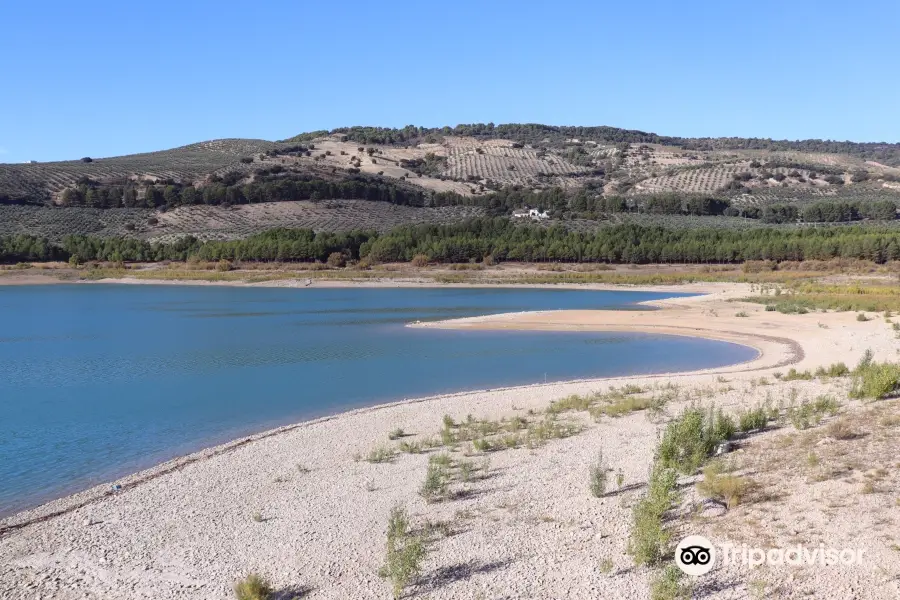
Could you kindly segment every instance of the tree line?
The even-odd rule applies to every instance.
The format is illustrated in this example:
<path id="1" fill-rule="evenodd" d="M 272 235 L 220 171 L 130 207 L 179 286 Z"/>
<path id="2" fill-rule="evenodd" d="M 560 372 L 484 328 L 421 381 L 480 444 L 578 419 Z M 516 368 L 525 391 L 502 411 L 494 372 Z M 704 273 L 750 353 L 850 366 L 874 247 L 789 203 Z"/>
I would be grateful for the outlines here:
<path id="1" fill-rule="evenodd" d="M 481 261 L 490 256 L 494 261 L 635 263 L 738 263 L 749 260 L 797 261 L 842 258 L 871 260 L 880 263 L 900 259 L 900 238 L 895 229 L 868 225 L 836 226 L 813 228 L 757 228 L 746 230 L 728 230 L 708 228 L 689 229 L 627 224 L 606 227 L 593 232 L 576 232 L 559 225 L 548 227 L 515 223 L 505 218 L 479 218 L 452 225 L 402 226 L 384 235 L 373 231 L 329 233 L 300 229 L 276 229 L 240 240 L 202 242 L 189 236 L 172 243 L 155 243 L 129 238 L 103 238 L 81 235 L 68 236 L 57 246 L 40 237 L 20 235 L 0 238 L 0 261 L 8 263 L 54 260 L 99 261 L 226 260 L 257 261 L 323 261 L 336 252 L 347 260 L 366 258 L 375 262 L 408 261 L 420 254 L 435 262 L 460 262 Z"/>
<path id="2" fill-rule="evenodd" d="M 813 152 L 845 154 L 894 166 L 900 165 L 900 143 L 864 143 L 815 139 L 799 140 L 774 140 L 767 138 L 747 138 L 731 137 L 709 138 L 691 138 L 659 135 L 654 133 L 603 126 L 582 127 L 578 126 L 555 126 L 539 124 L 511 124 L 478 123 L 474 124 L 461 124 L 454 127 L 428 128 L 409 125 L 401 129 L 374 127 L 347 127 L 335 129 L 328 133 L 341 135 L 345 140 L 371 144 L 400 145 L 440 141 L 441 136 L 469 136 L 482 139 L 508 139 L 534 145 L 561 145 L 572 139 L 610 143 L 630 143 L 659 144 L 700 151 L 719 150 L 760 150 Z M 285 141 L 305 141 L 312 139 L 309 134 L 301 134 Z"/>
<path id="3" fill-rule="evenodd" d="M 775 203 L 759 207 L 728 208 L 723 213 L 728 216 L 738 216 L 755 219 L 771 224 L 794 223 L 800 222 L 809 223 L 832 223 L 858 221 L 864 219 L 875 221 L 889 221 L 897 218 L 897 204 L 890 199 L 865 201 L 847 201 L 837 200 L 819 201 L 804 205 Z"/>
<path id="4" fill-rule="evenodd" d="M 301 174 L 280 175 L 280 166 L 258 172 L 255 182 L 239 183 L 244 176 L 239 173 L 226 173 L 210 183 L 201 187 L 170 181 L 161 185 L 154 183 L 141 185 L 109 185 L 92 182 L 81 182 L 75 187 L 64 190 L 60 197 L 60 205 L 100 208 L 129 208 L 138 207 L 172 209 L 180 206 L 201 205 L 233 205 L 269 202 L 307 200 L 355 199 L 414 206 L 427 206 L 460 204 L 459 195 L 451 192 L 431 192 L 374 177 L 354 175 L 338 180 L 329 180 Z"/>

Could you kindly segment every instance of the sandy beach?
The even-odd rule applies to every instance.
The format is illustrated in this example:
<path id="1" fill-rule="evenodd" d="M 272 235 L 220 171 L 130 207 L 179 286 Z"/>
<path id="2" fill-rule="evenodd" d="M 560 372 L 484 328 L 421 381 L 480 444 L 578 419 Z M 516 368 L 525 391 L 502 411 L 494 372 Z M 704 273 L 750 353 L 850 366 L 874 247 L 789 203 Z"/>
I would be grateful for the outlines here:
<path id="1" fill-rule="evenodd" d="M 375 463 L 364 460 L 373 449 L 439 437 L 444 414 L 460 422 L 470 414 L 480 419 L 538 418 L 552 401 L 574 394 L 590 394 L 631 383 L 651 393 L 677 389 L 664 411 L 671 416 L 691 402 L 714 404 L 730 413 L 774 397 L 814 398 L 827 393 L 840 397 L 848 415 L 864 410 L 861 403 L 846 401 L 846 379 L 780 382 L 774 374 L 844 362 L 852 367 L 869 348 L 877 360 L 897 360 L 898 342 L 880 316 L 861 323 L 852 312 L 785 315 L 737 299 L 751 295 L 747 284 L 707 284 L 631 289 L 694 292 L 704 295 L 652 302 L 655 311 L 550 311 L 478 317 L 410 326 L 485 329 L 634 331 L 704 337 L 748 345 L 758 350 L 758 357 L 744 364 L 689 373 L 588 380 L 479 391 L 403 401 L 280 428 L 175 460 L 115 482 L 55 501 L 0 521 L 0 599 L 231 599 L 233 582 L 254 571 L 273 580 L 278 598 L 355 599 L 391 597 L 390 585 L 377 574 L 384 560 L 385 534 L 390 508 L 402 504 L 416 525 L 434 524 L 445 534 L 430 544 L 420 579 L 408 589 L 409 597 L 437 599 L 506 598 L 649 598 L 650 569 L 635 567 L 626 552 L 632 507 L 642 493 L 663 419 L 650 419 L 644 411 L 595 421 L 577 413 L 565 417 L 583 428 L 578 434 L 533 446 L 478 454 L 462 444 L 454 455 L 471 454 L 480 475 L 460 484 L 457 498 L 429 504 L 419 495 L 429 454 L 398 453 L 391 461 Z M 766 580 L 781 586 L 780 597 L 845 598 L 897 598 L 900 555 L 892 546 L 900 541 L 894 496 L 886 492 L 828 507 L 815 536 L 801 526 L 785 528 L 785 539 L 817 540 L 824 534 L 833 543 L 868 547 L 872 561 L 853 569 L 765 571 Z M 708 574 L 695 598 L 751 598 L 760 573 L 733 567 Z M 588 493 L 588 467 L 600 450 L 626 483 L 614 493 L 598 499 Z M 796 512 L 815 513 L 815 501 L 841 482 L 830 481 L 763 508 L 786 521 Z M 694 530 L 736 539 L 741 528 L 715 529 L 741 513 L 740 508 L 716 519 L 689 521 Z M 785 434 L 776 430 L 759 434 L 764 443 Z M 403 440 L 389 441 L 389 431 L 403 429 Z M 576 286 L 591 289 L 620 289 L 613 286 Z"/>

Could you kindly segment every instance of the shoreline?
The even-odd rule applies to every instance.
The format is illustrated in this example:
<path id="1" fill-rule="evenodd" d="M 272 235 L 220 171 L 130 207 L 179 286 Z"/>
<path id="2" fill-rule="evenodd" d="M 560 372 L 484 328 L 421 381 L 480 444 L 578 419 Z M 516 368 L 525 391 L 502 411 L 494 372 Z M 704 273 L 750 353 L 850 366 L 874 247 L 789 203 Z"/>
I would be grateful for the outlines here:
<path id="1" fill-rule="evenodd" d="M 415 443 L 441 429 L 442 414 L 456 419 L 538 418 L 552 401 L 574 394 L 585 395 L 631 384 L 649 390 L 681 389 L 667 413 L 701 397 L 732 413 L 764 401 L 772 390 L 785 396 L 797 386 L 809 398 L 832 390 L 823 382 L 761 383 L 783 366 L 810 369 L 839 361 L 852 364 L 870 347 L 879 361 L 895 359 L 894 333 L 878 319 L 858 323 L 855 313 L 780 314 L 738 300 L 748 294 L 745 284 L 704 284 L 707 294 L 649 301 L 656 311 L 544 311 L 481 316 L 406 326 L 469 329 L 529 329 L 563 331 L 642 331 L 718 339 L 755 347 L 759 355 L 744 363 L 687 372 L 596 378 L 452 393 L 385 403 L 271 429 L 179 457 L 111 482 L 0 519 L 0 595 L 22 588 L 63 600 L 85 597 L 113 600 L 202 600 L 227 596 L 233 582 L 251 572 L 263 573 L 279 586 L 312 585 L 311 598 L 381 597 L 388 588 L 376 574 L 383 561 L 385 524 L 392 506 L 406 506 L 413 522 L 453 522 L 462 528 L 440 542 L 441 551 L 427 554 L 425 571 L 436 574 L 466 566 L 468 576 L 438 584 L 430 578 L 420 583 L 433 599 L 467 597 L 477 588 L 492 596 L 505 593 L 523 597 L 594 597 L 601 587 L 620 597 L 646 597 L 651 572 L 633 567 L 626 551 L 632 504 L 639 498 L 662 424 L 638 413 L 587 423 L 583 432 L 536 447 L 482 453 L 488 474 L 466 485 L 469 494 L 432 505 L 417 494 L 430 454 L 400 453 L 384 464 L 361 459 L 366 453 L 388 444 L 388 432 L 400 428 Z M 613 501 L 598 500 L 587 493 L 585 475 L 598 450 L 632 483 Z M 617 570 L 611 575 L 598 572 L 597 564 L 610 558 Z M 615 287 L 642 292 L 651 286 Z"/>
<path id="2" fill-rule="evenodd" d="M 0 540 L 13 531 L 78 510 L 117 493 L 181 469 L 188 465 L 232 451 L 244 445 L 305 427 L 310 427 L 344 417 L 351 417 L 401 406 L 440 401 L 475 394 L 530 390 L 562 385 L 594 384 L 600 385 L 613 380 L 650 379 L 744 372 L 775 368 L 797 363 L 805 357 L 802 347 L 790 339 L 757 335 L 751 336 L 724 331 L 694 329 L 687 331 L 674 327 L 655 329 L 649 326 L 608 325 L 581 329 L 581 331 L 638 332 L 708 339 L 738 344 L 755 349 L 758 355 L 749 360 L 729 365 L 688 371 L 585 378 L 454 392 L 386 402 L 271 428 L 200 449 L 75 492 L 52 498 L 37 505 L 0 516 Z M 613 310 L 579 311 L 562 310 L 558 311 L 531 311 L 479 316 L 420 323 L 406 323 L 409 328 L 427 328 L 500 330 L 505 329 L 567 331 L 565 327 L 535 327 L 522 319 L 575 312 L 608 313 L 637 313 L 641 311 L 619 311 Z M 697 295 L 652 300 L 636 303 L 665 311 L 671 301 L 708 298 L 716 292 L 711 289 L 736 284 L 703 284 L 705 291 Z M 590 291 L 617 291 L 666 292 L 654 286 L 627 287 L 603 284 L 586 284 L 570 284 L 565 287 Z M 508 285 L 433 284 L 429 285 L 401 285 L 395 287 L 436 287 L 561 288 L 555 284 Z M 118 284 L 123 282 L 151 285 L 181 285 L 183 282 L 138 280 L 100 280 L 82 283 Z M 242 282 L 196 282 L 202 285 L 240 284 L 236 287 L 248 287 Z M 328 286 L 333 287 L 389 287 L 361 282 L 359 286 Z M 116 485 L 121 486 L 118 491 L 111 490 Z M 774 364 L 768 359 L 778 357 Z M 502 326 L 511 323 L 511 327 Z"/>
<path id="3" fill-rule="evenodd" d="M 725 286 L 736 285 L 731 283 L 699 281 L 686 283 L 658 284 L 654 285 L 609 283 L 495 283 L 439 282 L 426 278 L 328 279 L 312 279 L 312 283 L 308 286 L 302 278 L 273 279 L 264 281 L 184 279 L 116 278 L 90 279 L 65 279 L 43 274 L 16 274 L 0 275 L 0 287 L 55 285 L 137 285 L 260 288 L 305 289 L 328 288 L 467 288 L 530 289 L 562 289 L 604 291 L 633 291 L 663 293 L 705 294 Z M 252 273 L 248 271 L 248 278 L 252 278 Z"/>

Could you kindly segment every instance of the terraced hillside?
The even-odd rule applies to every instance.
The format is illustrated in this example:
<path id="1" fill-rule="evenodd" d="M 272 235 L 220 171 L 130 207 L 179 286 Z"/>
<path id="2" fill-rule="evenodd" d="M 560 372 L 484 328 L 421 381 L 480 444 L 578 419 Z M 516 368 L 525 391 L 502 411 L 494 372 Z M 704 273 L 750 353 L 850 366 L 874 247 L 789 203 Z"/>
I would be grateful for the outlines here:
<path id="1" fill-rule="evenodd" d="M 477 207 L 456 206 L 425 208 L 356 200 L 332 200 L 320 202 L 305 201 L 269 203 L 228 207 L 206 206 L 181 207 L 167 212 L 137 208 L 102 209 L 82 208 L 54 208 L 30 206 L 0 206 L 0 235 L 31 234 L 57 241 L 69 234 L 86 234 L 103 237 L 131 237 L 153 241 L 169 241 L 188 235 L 206 240 L 211 239 L 225 240 L 236 239 L 273 228 L 308 228 L 316 231 L 343 232 L 357 229 L 387 231 L 403 224 L 420 223 L 444 224 L 484 215 L 484 211 Z"/>
<path id="2" fill-rule="evenodd" d="M 304 134 L 280 142 L 233 139 L 204 142 L 162 152 L 51 163 L 0 164 L 0 204 L 31 204 L 0 211 L 2 232 L 44 232 L 53 238 L 72 232 L 149 237 L 185 234 L 229 238 L 276 226 L 307 226 L 322 230 L 358 227 L 384 229 L 405 222 L 447 222 L 488 211 L 501 215 L 526 205 L 548 207 L 554 218 L 609 220 L 609 200 L 625 198 L 623 206 L 611 212 L 660 212 L 645 200 L 655 195 L 708 196 L 734 206 L 731 216 L 761 215 L 764 207 L 774 204 L 808 204 L 823 200 L 900 203 L 900 144 L 860 144 L 814 140 L 794 142 L 732 138 L 708 139 L 677 138 L 621 129 L 487 124 L 438 129 L 349 128 Z M 63 209 L 41 209 L 37 205 L 67 207 Z"/>
<path id="3" fill-rule="evenodd" d="M 249 165 L 242 163 L 241 158 L 250 157 L 274 148 L 277 144 L 263 140 L 223 139 L 198 143 L 169 150 L 108 158 L 85 158 L 73 161 L 19 164 L 0 164 L 0 197 L 5 196 L 15 199 L 23 197 L 44 198 L 49 201 L 67 187 L 73 187 L 80 179 L 87 178 L 100 182 L 121 181 L 159 180 L 196 181 L 212 174 L 233 170 L 249 171 Z"/>

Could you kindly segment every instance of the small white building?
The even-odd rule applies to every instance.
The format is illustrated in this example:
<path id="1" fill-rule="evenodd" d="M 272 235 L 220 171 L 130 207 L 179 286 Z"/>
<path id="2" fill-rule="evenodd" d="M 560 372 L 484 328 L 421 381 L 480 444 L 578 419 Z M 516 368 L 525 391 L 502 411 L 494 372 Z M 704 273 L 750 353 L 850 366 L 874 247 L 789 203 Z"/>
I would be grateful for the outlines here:
<path id="1" fill-rule="evenodd" d="M 537 209 L 528 209 L 527 207 L 523 209 L 517 209 L 512 212 L 512 218 L 530 218 L 533 220 L 542 220 L 551 218 L 550 217 L 547 211 L 542 212 Z"/>

